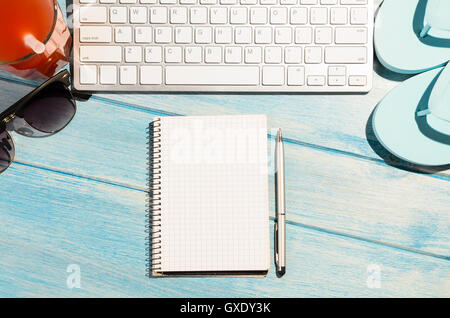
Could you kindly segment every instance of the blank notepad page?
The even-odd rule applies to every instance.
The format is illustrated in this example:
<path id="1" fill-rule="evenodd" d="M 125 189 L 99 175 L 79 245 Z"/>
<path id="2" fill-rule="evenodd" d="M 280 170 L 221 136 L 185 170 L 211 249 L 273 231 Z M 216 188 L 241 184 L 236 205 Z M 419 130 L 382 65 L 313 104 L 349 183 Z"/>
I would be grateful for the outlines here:
<path id="1" fill-rule="evenodd" d="M 191 117 L 161 117 L 161 272 L 210 272 L 233 271 L 268 271 L 270 261 L 267 146 L 267 118 L 263 115 L 243 116 Z"/>

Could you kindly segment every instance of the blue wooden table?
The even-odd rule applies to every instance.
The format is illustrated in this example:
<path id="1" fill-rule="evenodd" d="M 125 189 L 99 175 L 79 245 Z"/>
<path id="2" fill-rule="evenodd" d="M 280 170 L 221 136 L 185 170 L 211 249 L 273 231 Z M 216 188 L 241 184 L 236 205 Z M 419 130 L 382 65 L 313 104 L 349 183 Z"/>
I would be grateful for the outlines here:
<path id="1" fill-rule="evenodd" d="M 393 167 L 377 154 L 372 146 L 376 144 L 367 125 L 371 113 L 382 97 L 406 78 L 389 72 L 376 63 L 373 90 L 367 95 L 284 95 L 157 94 L 125 95 L 96 94 L 86 102 L 79 102 L 76 117 L 68 127 L 57 135 L 43 139 L 32 139 L 13 134 L 16 147 L 16 158 L 11 167 L 0 176 L 0 297 L 19 296 L 101 296 L 178 297 L 204 296 L 219 297 L 245 296 L 302 297 L 327 296 L 450 296 L 450 169 L 431 173 L 417 173 Z M 145 277 L 145 209 L 147 164 L 146 159 L 146 126 L 156 116 L 241 114 L 264 113 L 268 115 L 269 127 L 282 127 L 286 142 L 288 243 L 287 274 L 281 279 L 276 278 L 273 267 L 266 278 L 185 278 L 151 279 Z M 36 83 L 24 81 L 3 72 L 0 76 L 0 110 L 5 108 L 35 87 Z M 67 272 L 80 267 L 81 289 L 67 283 L 77 271 Z M 271 178 L 271 217 L 273 223 L 274 209 L 274 190 Z"/>

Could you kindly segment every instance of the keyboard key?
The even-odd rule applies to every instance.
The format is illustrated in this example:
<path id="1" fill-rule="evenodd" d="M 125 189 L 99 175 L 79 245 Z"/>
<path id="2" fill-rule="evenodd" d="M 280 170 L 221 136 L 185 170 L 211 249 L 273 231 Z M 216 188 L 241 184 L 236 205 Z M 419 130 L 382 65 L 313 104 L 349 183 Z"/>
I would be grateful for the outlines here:
<path id="1" fill-rule="evenodd" d="M 267 66 L 263 67 L 263 85 L 274 86 L 279 86 L 284 84 L 285 78 L 285 72 L 284 67 L 280 66 Z"/>
<path id="2" fill-rule="evenodd" d="M 107 21 L 107 8 L 105 7 L 85 6 L 83 6 L 79 8 L 80 20 L 83 23 L 106 23 Z"/>
<path id="3" fill-rule="evenodd" d="M 245 8 L 233 7 L 232 9 L 231 7 L 230 18 L 230 23 L 233 24 L 243 24 L 247 23 L 247 18 L 248 14 L 247 12 L 247 8 Z"/>
<path id="4" fill-rule="evenodd" d="M 367 63 L 367 47 L 325 47 L 325 63 L 334 64 L 360 64 Z"/>
<path id="5" fill-rule="evenodd" d="M 265 50 L 265 63 L 270 64 L 278 64 L 282 62 L 282 48 L 280 47 L 266 47 Z"/>
<path id="6" fill-rule="evenodd" d="M 241 63 L 242 59 L 242 51 L 241 47 L 226 47 L 225 50 L 225 63 Z"/>
<path id="7" fill-rule="evenodd" d="M 187 23 L 188 18 L 187 17 L 188 13 L 187 8 L 180 8 L 174 7 L 170 9 L 170 23 L 175 24 L 183 24 Z"/>
<path id="8" fill-rule="evenodd" d="M 341 0 L 341 5 L 363 5 L 367 4 L 367 0 Z"/>
<path id="9" fill-rule="evenodd" d="M 178 27 L 176 28 L 175 29 L 175 43 L 191 43 L 192 41 L 193 36 L 192 33 L 192 28 L 190 27 Z"/>
<path id="10" fill-rule="evenodd" d="M 365 44 L 367 41 L 367 28 L 344 27 L 337 27 L 335 31 L 336 34 L 335 39 L 335 43 L 340 44 Z"/>
<path id="11" fill-rule="evenodd" d="M 367 77 L 365 76 L 349 76 L 349 85 L 352 86 L 365 86 L 367 81 Z"/>
<path id="12" fill-rule="evenodd" d="M 126 23 L 127 21 L 127 8 L 125 7 L 111 7 L 110 10 L 110 22 L 114 24 L 115 23 Z"/>
<path id="13" fill-rule="evenodd" d="M 93 65 L 81 65 L 80 68 L 80 83 L 86 85 L 92 85 L 97 83 L 97 66 Z"/>
<path id="14" fill-rule="evenodd" d="M 81 26 L 80 29 L 80 42 L 103 43 L 108 43 L 112 41 L 112 28 L 110 27 L 98 26 Z"/>
<path id="15" fill-rule="evenodd" d="M 347 8 L 341 8 L 337 7 L 339 8 L 331 8 L 330 11 L 330 19 L 331 24 L 336 25 L 342 25 L 347 24 L 348 18 L 348 12 Z"/>
<path id="16" fill-rule="evenodd" d="M 132 41 L 132 28 L 128 26 L 124 26 L 122 27 L 116 27 L 115 30 L 115 42 L 118 43 L 131 43 Z"/>
<path id="17" fill-rule="evenodd" d="M 233 31 L 231 27 L 216 27 L 215 30 L 215 43 L 220 44 L 227 44 L 232 43 L 232 31 Z"/>
<path id="18" fill-rule="evenodd" d="M 125 50 L 125 62 L 130 63 L 138 63 L 142 61 L 142 51 L 141 47 L 135 46 L 131 47 L 126 47 Z"/>
<path id="19" fill-rule="evenodd" d="M 267 9 L 265 8 L 251 8 L 250 11 L 250 23 L 253 24 L 266 24 L 267 22 Z"/>
<path id="20" fill-rule="evenodd" d="M 105 85 L 116 85 L 117 81 L 117 66 L 104 65 L 100 67 L 100 84 Z"/>
<path id="21" fill-rule="evenodd" d="M 185 48 L 185 62 L 188 63 L 200 63 L 202 60 L 202 48 L 197 46 L 195 47 L 190 46 Z"/>
<path id="22" fill-rule="evenodd" d="M 300 7 L 290 8 L 290 23 L 293 24 L 306 24 L 308 20 L 308 12 L 307 8 Z"/>
<path id="23" fill-rule="evenodd" d="M 288 12 L 287 8 L 279 7 L 275 7 L 270 9 L 270 23 L 273 24 L 286 24 L 287 22 L 288 16 L 287 18 Z"/>
<path id="24" fill-rule="evenodd" d="M 148 22 L 147 9 L 146 7 L 131 7 L 130 10 L 130 23 L 141 24 L 147 23 Z"/>
<path id="25" fill-rule="evenodd" d="M 252 64 L 257 64 L 261 63 L 262 59 L 262 51 L 261 47 L 246 47 L 245 50 L 245 63 Z"/>
<path id="26" fill-rule="evenodd" d="M 328 85 L 331 86 L 344 86 L 346 82 L 346 77 L 344 76 L 329 76 L 328 79 Z"/>
<path id="27" fill-rule="evenodd" d="M 181 63 L 182 61 L 182 48 L 180 47 L 175 47 L 167 46 L 169 47 L 165 47 L 165 62 L 168 63 Z"/>
<path id="28" fill-rule="evenodd" d="M 103 62 L 118 63 L 122 61 L 122 47 L 118 46 L 80 46 L 80 62 Z"/>
<path id="29" fill-rule="evenodd" d="M 255 43 L 258 44 L 270 44 L 272 41 L 272 28 L 268 27 L 259 27 L 255 28 Z"/>
<path id="30" fill-rule="evenodd" d="M 231 65 L 227 66 L 166 66 L 166 85 L 232 85 L 253 86 L 259 84 L 259 66 L 234 66 Z"/>
<path id="31" fill-rule="evenodd" d="M 307 83 L 308 86 L 324 86 L 325 84 L 325 76 L 308 76 Z"/>
<path id="32" fill-rule="evenodd" d="M 346 74 L 346 67 L 344 66 L 332 66 L 328 67 L 328 75 L 331 76 L 345 76 Z"/>
<path id="33" fill-rule="evenodd" d="M 120 84 L 125 85 L 135 85 L 137 82 L 137 67 L 135 66 L 121 66 L 120 69 Z"/>
<path id="34" fill-rule="evenodd" d="M 328 8 L 318 7 L 314 7 L 310 9 L 310 23 L 314 25 L 317 25 L 326 24 L 328 20 Z"/>
<path id="35" fill-rule="evenodd" d="M 248 44 L 252 43 L 252 28 L 250 27 L 236 27 L 235 30 L 235 43 L 238 44 Z"/>
<path id="36" fill-rule="evenodd" d="M 163 7 L 155 7 L 150 9 L 150 23 L 155 24 L 163 24 L 167 23 L 168 17 L 167 18 L 168 13 L 167 12 L 167 8 Z"/>
<path id="37" fill-rule="evenodd" d="M 290 64 L 300 64 L 302 60 L 302 48 L 300 47 L 286 47 L 285 50 L 284 59 L 285 63 Z"/>
<path id="38" fill-rule="evenodd" d="M 208 63 L 215 63 L 215 64 L 223 62 L 222 61 L 222 48 L 220 47 L 206 47 L 205 50 L 205 62 Z"/>
<path id="39" fill-rule="evenodd" d="M 210 27 L 198 27 L 196 28 L 195 29 L 195 43 L 202 44 L 207 44 L 212 43 L 212 37 L 213 39 L 212 32 L 212 28 Z"/>
<path id="40" fill-rule="evenodd" d="M 161 63 L 162 61 L 162 47 L 157 46 L 153 46 L 151 47 L 146 47 L 145 50 L 145 62 L 150 63 Z"/>
<path id="41" fill-rule="evenodd" d="M 213 24 L 226 24 L 228 20 L 228 9 L 225 7 L 215 7 L 210 9 L 210 23 Z"/>
<path id="42" fill-rule="evenodd" d="M 308 27 L 300 27 L 295 29 L 295 43 L 298 44 L 310 44 L 312 41 L 312 28 Z"/>
<path id="43" fill-rule="evenodd" d="M 322 62 L 322 48 L 320 47 L 307 47 L 305 48 L 305 52 L 304 59 L 305 63 L 310 64 L 318 64 Z"/>
<path id="44" fill-rule="evenodd" d="M 140 69 L 140 83 L 143 85 L 161 85 L 162 83 L 162 78 L 163 70 L 161 66 L 141 66 Z"/>
<path id="45" fill-rule="evenodd" d="M 195 24 L 206 24 L 207 22 L 207 8 L 205 7 L 192 7 L 194 8 L 190 8 L 190 23 Z"/>
<path id="46" fill-rule="evenodd" d="M 304 71 L 305 73 L 303 65 L 298 67 L 288 67 L 288 85 L 291 86 L 300 86 L 304 85 L 304 78 L 305 76 Z"/>
<path id="47" fill-rule="evenodd" d="M 155 42 L 158 43 L 170 43 L 172 40 L 172 28 L 170 27 L 159 27 L 155 29 Z"/>
<path id="48" fill-rule="evenodd" d="M 275 43 L 278 44 L 288 44 L 292 43 L 292 29 L 288 27 L 280 27 L 275 29 Z"/>
<path id="49" fill-rule="evenodd" d="M 351 24 L 367 24 L 368 17 L 368 13 L 367 8 L 361 7 L 357 7 L 355 8 L 351 8 L 350 21 Z"/>
<path id="50" fill-rule="evenodd" d="M 152 28 L 150 27 L 136 27 L 135 30 L 135 42 L 138 43 L 151 43 L 152 41 Z"/>
<path id="51" fill-rule="evenodd" d="M 333 40 L 333 31 L 331 27 L 319 27 L 315 28 L 315 43 L 318 44 L 331 44 Z"/>

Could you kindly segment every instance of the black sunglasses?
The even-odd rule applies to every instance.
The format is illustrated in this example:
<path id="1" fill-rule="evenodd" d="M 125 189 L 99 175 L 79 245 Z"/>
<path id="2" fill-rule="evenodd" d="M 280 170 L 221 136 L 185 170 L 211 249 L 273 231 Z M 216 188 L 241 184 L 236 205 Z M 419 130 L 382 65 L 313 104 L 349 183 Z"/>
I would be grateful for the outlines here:
<path id="1" fill-rule="evenodd" d="M 76 102 L 69 87 L 70 85 L 70 75 L 68 71 L 64 70 L 45 82 L 37 88 L 0 114 L 0 174 L 10 166 L 14 158 L 15 150 L 13 140 L 8 132 L 13 130 L 24 136 L 37 138 L 50 136 L 64 129 L 70 122 L 73 118 L 76 112 Z"/>

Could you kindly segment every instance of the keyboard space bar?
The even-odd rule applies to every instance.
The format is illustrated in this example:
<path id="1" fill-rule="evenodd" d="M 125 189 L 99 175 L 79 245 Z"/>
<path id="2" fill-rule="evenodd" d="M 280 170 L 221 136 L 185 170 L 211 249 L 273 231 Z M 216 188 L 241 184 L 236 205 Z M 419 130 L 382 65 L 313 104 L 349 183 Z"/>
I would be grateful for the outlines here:
<path id="1" fill-rule="evenodd" d="M 166 85 L 222 85 L 226 86 L 237 85 L 244 85 L 249 86 L 258 85 L 260 81 L 259 68 L 258 66 L 230 66 L 166 66 Z"/>

